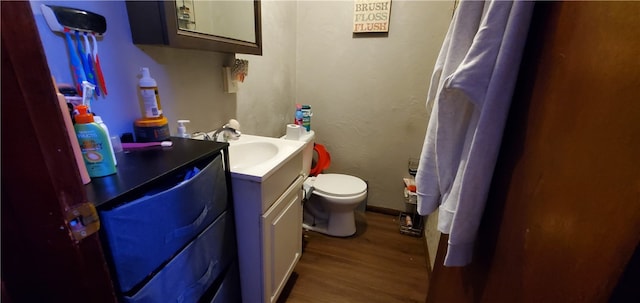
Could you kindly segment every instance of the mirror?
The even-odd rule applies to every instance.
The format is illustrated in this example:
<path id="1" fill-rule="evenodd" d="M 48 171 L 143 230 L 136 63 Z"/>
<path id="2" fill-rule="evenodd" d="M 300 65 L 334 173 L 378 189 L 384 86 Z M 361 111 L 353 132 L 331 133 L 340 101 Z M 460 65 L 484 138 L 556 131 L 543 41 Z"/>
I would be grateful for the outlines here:
<path id="1" fill-rule="evenodd" d="M 254 43 L 256 42 L 255 31 L 254 8 L 253 0 L 219 1 L 185 0 L 175 0 L 177 13 L 178 27 L 181 30 L 190 31 L 208 35 L 224 37 Z"/>
<path id="2" fill-rule="evenodd" d="M 217 51 L 222 52 L 262 55 L 261 38 L 260 0 L 237 0 L 221 1 L 199 0 L 172 0 L 170 1 L 127 1 L 126 3 L 132 35 L 132 39 L 135 44 L 149 44 L 164 45 L 174 47 Z"/>

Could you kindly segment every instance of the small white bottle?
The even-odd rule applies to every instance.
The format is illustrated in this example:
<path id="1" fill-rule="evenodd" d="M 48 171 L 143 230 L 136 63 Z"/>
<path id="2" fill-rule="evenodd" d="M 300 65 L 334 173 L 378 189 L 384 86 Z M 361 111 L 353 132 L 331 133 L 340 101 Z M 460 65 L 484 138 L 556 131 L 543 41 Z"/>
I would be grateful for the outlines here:
<path id="1" fill-rule="evenodd" d="M 178 125 L 177 130 L 177 135 L 178 137 L 187 138 L 191 138 L 191 135 L 187 132 L 185 124 L 190 122 L 190 120 L 177 120 Z"/>
<path id="2" fill-rule="evenodd" d="M 143 103 L 143 112 L 144 118 L 150 119 L 155 119 L 163 117 L 160 101 L 159 93 L 156 80 L 151 77 L 149 69 L 146 67 L 141 68 L 141 73 L 142 77 L 139 81 L 139 88 Z"/>
<path id="3" fill-rule="evenodd" d="M 115 166 L 116 164 L 117 166 L 117 161 L 115 155 L 115 151 L 112 144 L 110 140 L 111 137 L 107 126 L 103 121 L 100 116 L 98 116 L 94 115 L 94 122 L 100 126 L 105 132 L 109 140 L 107 140 L 107 144 L 109 148 L 111 151 L 112 158 Z"/>

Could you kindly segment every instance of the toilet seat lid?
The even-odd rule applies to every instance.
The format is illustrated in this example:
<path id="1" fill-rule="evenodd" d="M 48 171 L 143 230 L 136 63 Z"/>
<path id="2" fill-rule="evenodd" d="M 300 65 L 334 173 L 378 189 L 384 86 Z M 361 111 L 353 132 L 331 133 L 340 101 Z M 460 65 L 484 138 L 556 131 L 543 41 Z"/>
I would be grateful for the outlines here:
<path id="1" fill-rule="evenodd" d="M 329 195 L 341 197 L 359 195 L 366 191 L 367 187 L 365 182 L 359 178 L 353 176 L 340 174 L 321 174 L 316 177 L 314 184 L 314 190 Z"/>

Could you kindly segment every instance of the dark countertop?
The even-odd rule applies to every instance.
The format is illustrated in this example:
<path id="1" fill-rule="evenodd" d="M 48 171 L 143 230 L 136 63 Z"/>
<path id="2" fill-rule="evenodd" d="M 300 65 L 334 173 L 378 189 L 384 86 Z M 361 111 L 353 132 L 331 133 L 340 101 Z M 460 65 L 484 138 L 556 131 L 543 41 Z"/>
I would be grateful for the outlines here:
<path id="1" fill-rule="evenodd" d="M 152 147 L 116 153 L 117 164 L 117 173 L 109 176 L 94 178 L 85 187 L 87 194 L 88 200 L 94 204 L 98 210 L 109 209 L 122 203 L 130 201 L 139 197 L 153 188 L 155 184 L 163 182 L 179 171 L 189 168 L 203 160 L 208 162 L 220 154 L 220 150 L 226 149 L 229 145 L 226 143 L 171 137 L 172 147 Z"/>

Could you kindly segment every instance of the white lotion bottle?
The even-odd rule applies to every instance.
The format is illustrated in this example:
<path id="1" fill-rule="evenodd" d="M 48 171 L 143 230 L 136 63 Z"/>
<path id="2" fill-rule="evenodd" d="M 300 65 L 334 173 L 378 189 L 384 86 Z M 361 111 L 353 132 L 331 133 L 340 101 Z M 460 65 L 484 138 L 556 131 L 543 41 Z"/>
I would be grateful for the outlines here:
<path id="1" fill-rule="evenodd" d="M 163 117 L 162 109 L 161 109 L 159 93 L 157 84 L 156 80 L 151 77 L 149 69 L 146 66 L 141 69 L 141 74 L 142 76 L 139 81 L 139 88 L 143 103 L 143 112 L 144 118 L 149 119 L 157 119 Z"/>
<path id="2" fill-rule="evenodd" d="M 107 126 L 103 121 L 100 116 L 98 116 L 94 115 L 94 122 L 100 126 L 105 132 L 108 138 L 107 143 L 109 148 L 112 152 L 111 153 L 114 164 L 115 165 L 117 165 L 117 161 L 115 155 L 115 151 L 112 144 L 110 140 L 111 137 Z"/>

